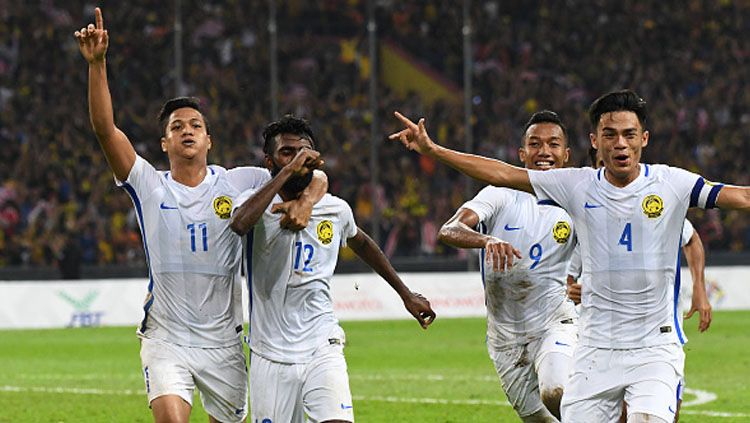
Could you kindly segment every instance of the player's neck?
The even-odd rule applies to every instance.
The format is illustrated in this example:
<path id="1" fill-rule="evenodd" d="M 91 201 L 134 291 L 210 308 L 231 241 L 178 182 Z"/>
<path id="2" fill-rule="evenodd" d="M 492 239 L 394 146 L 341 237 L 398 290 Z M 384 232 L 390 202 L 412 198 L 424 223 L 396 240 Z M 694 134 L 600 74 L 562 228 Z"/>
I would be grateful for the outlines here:
<path id="1" fill-rule="evenodd" d="M 192 161 L 190 162 L 185 162 L 177 164 L 173 162 L 170 167 L 171 174 L 171 178 L 175 181 L 179 183 L 190 187 L 194 187 L 200 184 L 205 179 L 207 172 L 207 166 L 205 162 Z"/>
<path id="2" fill-rule="evenodd" d="M 624 188 L 631 183 L 636 180 L 640 173 L 640 163 L 638 166 L 634 168 L 634 170 L 626 174 L 622 175 L 616 175 L 611 171 L 604 169 L 604 175 L 606 180 L 611 184 L 616 187 L 620 188 Z"/>

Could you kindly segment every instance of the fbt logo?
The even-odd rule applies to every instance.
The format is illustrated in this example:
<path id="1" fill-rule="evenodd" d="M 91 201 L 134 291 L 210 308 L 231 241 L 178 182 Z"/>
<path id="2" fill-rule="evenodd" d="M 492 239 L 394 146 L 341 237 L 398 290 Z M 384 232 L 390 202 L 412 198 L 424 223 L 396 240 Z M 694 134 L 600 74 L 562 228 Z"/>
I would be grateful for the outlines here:
<path id="1" fill-rule="evenodd" d="M 66 327 L 93 327 L 101 325 L 102 316 L 105 314 L 104 311 L 90 311 L 91 305 L 98 295 L 97 291 L 91 290 L 83 298 L 77 299 L 63 291 L 58 291 L 58 296 L 60 297 L 72 306 L 74 310 Z"/>

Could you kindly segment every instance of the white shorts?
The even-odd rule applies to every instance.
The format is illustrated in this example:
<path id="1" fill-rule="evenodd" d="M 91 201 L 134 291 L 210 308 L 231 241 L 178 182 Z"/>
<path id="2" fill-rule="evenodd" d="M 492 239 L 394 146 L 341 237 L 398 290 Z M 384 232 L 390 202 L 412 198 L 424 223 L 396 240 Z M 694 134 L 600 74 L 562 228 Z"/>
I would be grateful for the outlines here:
<path id="1" fill-rule="evenodd" d="M 247 371 L 244 352 L 241 343 L 230 347 L 220 348 L 201 348 L 180 346 L 156 339 L 141 338 L 141 358 L 149 404 L 156 398 L 166 395 L 177 395 L 192 406 L 193 393 L 196 386 L 200 393 L 201 401 L 207 413 L 222 422 L 240 422 L 247 416 Z"/>
<path id="2" fill-rule="evenodd" d="M 641 413 L 653 415 L 670 422 L 674 420 L 677 403 L 678 385 L 681 379 L 684 366 L 684 354 L 680 345 L 670 344 L 636 349 L 616 350 L 580 346 L 576 349 L 572 374 L 564 394 L 561 406 L 562 420 L 571 422 L 588 421 L 615 421 L 620 417 L 623 399 L 628 404 L 628 414 Z"/>
<path id="3" fill-rule="evenodd" d="M 317 422 L 332 420 L 341 420 L 354 422 L 353 404 L 350 390 L 342 335 L 342 339 L 332 339 L 317 349 L 311 362 L 302 364 L 277 363 L 251 352 L 250 377 L 251 422 L 279 422 L 302 423 L 306 421 Z"/>
<path id="4" fill-rule="evenodd" d="M 540 394 L 540 385 L 562 388 L 567 381 L 573 355 L 577 342 L 577 325 L 560 323 L 546 331 L 540 339 L 528 343 L 499 348 L 488 345 L 488 351 L 508 400 L 514 408 L 520 417 L 527 417 L 541 410 L 544 406 Z M 542 364 L 547 357 L 554 358 L 554 362 Z M 539 372 L 542 367 L 546 370 Z"/>

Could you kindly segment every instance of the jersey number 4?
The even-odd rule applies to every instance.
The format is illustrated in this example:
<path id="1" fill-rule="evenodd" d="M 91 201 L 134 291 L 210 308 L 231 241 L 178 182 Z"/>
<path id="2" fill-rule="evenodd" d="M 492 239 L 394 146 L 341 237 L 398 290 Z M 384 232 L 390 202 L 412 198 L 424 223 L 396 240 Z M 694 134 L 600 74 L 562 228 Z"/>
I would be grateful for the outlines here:
<path id="1" fill-rule="evenodd" d="M 622 233 L 618 244 L 621 245 L 626 246 L 628 252 L 632 252 L 632 234 L 631 223 L 627 223 L 624 228 Z"/>

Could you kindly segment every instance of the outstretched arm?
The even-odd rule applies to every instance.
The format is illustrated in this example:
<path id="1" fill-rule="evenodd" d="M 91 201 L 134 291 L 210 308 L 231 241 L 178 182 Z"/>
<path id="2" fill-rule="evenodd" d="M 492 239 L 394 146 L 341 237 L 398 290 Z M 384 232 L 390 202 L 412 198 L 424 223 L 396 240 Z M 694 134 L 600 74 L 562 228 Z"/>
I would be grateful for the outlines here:
<path id="1" fill-rule="evenodd" d="M 409 312 L 418 322 L 424 330 L 433 322 L 436 316 L 429 303 L 422 295 L 411 292 L 402 281 L 384 254 L 371 238 L 364 232 L 358 228 L 356 235 L 347 241 L 350 248 L 366 263 L 384 279 L 388 282 L 391 287 L 396 291 L 403 301 L 406 308 Z"/>
<path id="2" fill-rule="evenodd" d="M 685 317 L 688 319 L 697 311 L 700 317 L 699 326 L 700 333 L 706 331 L 710 326 L 712 319 L 712 307 L 707 297 L 704 280 L 705 266 L 705 253 L 703 245 L 697 231 L 694 231 L 692 236 L 689 241 L 683 248 L 692 279 L 693 285 L 691 308 Z"/>
<path id="3" fill-rule="evenodd" d="M 114 122 L 111 95 L 108 87 L 105 56 L 108 45 L 108 32 L 104 28 L 102 13 L 100 8 L 95 8 L 96 25 L 92 24 L 75 32 L 81 54 L 88 63 L 88 97 L 90 120 L 96 136 L 112 171 L 117 179 L 121 181 L 126 180 L 135 161 L 136 154 L 134 148 L 125 134 L 115 126 Z"/>
<path id="4" fill-rule="evenodd" d="M 746 187 L 726 185 L 721 188 L 716 201 L 716 205 L 721 209 L 726 209 L 741 210 L 746 212 L 750 212 L 750 187 Z"/>
<path id="5" fill-rule="evenodd" d="M 472 229 L 478 225 L 479 221 L 479 217 L 473 210 L 466 208 L 462 208 L 457 211 L 455 215 L 442 226 L 438 234 L 438 239 L 445 244 L 458 248 L 486 248 L 486 261 L 492 264 L 495 271 L 503 271 L 510 268 L 513 264 L 513 257 L 521 258 L 520 251 L 508 243 L 489 235 L 482 234 Z"/>
<path id="6" fill-rule="evenodd" d="M 309 186 L 303 191 L 298 199 L 272 205 L 271 213 L 284 213 L 280 223 L 282 228 L 298 231 L 306 227 L 311 216 L 313 206 L 326 194 L 328 187 L 328 177 L 323 171 L 315 170 L 313 178 Z"/>
<path id="7" fill-rule="evenodd" d="M 534 192 L 526 169 L 514 166 L 501 161 L 480 156 L 460 152 L 439 146 L 432 141 L 426 131 L 424 117 L 416 124 L 398 112 L 394 112 L 395 116 L 404 124 L 405 129 L 390 135 L 388 139 L 399 140 L 406 148 L 434 158 L 473 178 L 495 186 L 511 188 L 532 193 Z"/>
<path id="8" fill-rule="evenodd" d="M 319 158 L 319 152 L 309 149 L 302 149 L 297 154 L 294 159 L 281 169 L 274 178 L 267 182 L 261 189 L 256 192 L 234 211 L 230 227 L 234 232 L 240 235 L 245 235 L 255 225 L 276 195 L 291 176 L 303 175 L 319 166 L 321 162 Z"/>

